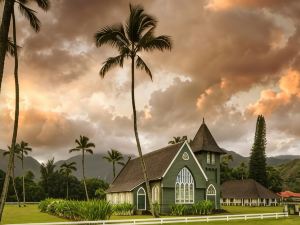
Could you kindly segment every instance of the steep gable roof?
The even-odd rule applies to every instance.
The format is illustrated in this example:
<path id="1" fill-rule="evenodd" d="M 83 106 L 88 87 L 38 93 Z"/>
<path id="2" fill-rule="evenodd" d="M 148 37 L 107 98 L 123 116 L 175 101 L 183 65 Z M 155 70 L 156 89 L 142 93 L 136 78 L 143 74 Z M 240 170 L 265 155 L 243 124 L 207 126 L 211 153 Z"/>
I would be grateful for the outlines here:
<path id="1" fill-rule="evenodd" d="M 166 147 L 149 153 L 144 155 L 144 158 L 147 169 L 148 176 L 149 180 L 157 180 L 161 178 L 168 167 L 177 153 L 181 148 L 184 143 L 185 142 L 181 142 L 181 143 L 170 145 Z M 124 167 L 120 172 L 108 189 L 107 192 L 119 192 L 130 191 L 136 187 L 144 182 L 144 180 L 140 162 L 140 158 L 139 157 L 130 160 Z"/>
<path id="2" fill-rule="evenodd" d="M 252 179 L 246 179 L 244 180 L 236 180 L 228 181 L 224 182 L 221 186 L 221 194 L 222 198 L 262 198 L 277 199 L 280 197 L 259 183 Z"/>
<path id="3" fill-rule="evenodd" d="M 226 154 L 226 152 L 219 147 L 215 140 L 204 121 L 204 119 L 203 118 L 203 122 L 200 127 L 190 145 L 193 151 L 193 152 L 206 151 L 218 153 L 222 154 Z"/>

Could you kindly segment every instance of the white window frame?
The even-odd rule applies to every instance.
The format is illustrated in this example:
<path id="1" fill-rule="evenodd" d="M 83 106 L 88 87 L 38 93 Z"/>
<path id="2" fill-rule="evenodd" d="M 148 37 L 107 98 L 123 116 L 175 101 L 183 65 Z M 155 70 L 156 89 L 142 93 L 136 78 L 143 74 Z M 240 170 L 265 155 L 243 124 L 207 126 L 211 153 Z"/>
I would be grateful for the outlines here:
<path id="1" fill-rule="evenodd" d="M 159 186 L 160 185 L 156 184 L 152 187 L 152 202 L 155 203 L 159 203 L 160 201 L 160 193 Z"/>
<path id="2" fill-rule="evenodd" d="M 211 153 L 209 152 L 207 152 L 207 160 L 206 161 L 209 166 L 211 163 Z"/>
<path id="3" fill-rule="evenodd" d="M 211 164 L 214 165 L 216 164 L 216 158 L 215 153 L 211 153 Z"/>
<path id="4" fill-rule="evenodd" d="M 190 171 L 187 167 L 183 167 L 179 172 L 177 175 L 175 185 L 175 204 L 192 204 L 194 203 L 195 193 L 195 184 L 194 179 Z M 177 194 L 178 191 L 178 196 Z M 183 194 L 183 198 L 182 196 Z"/>
<path id="5" fill-rule="evenodd" d="M 146 203 L 147 199 L 146 196 L 146 192 L 144 188 L 142 187 L 140 187 L 137 192 L 137 209 L 140 210 L 146 210 Z M 139 197 L 138 199 L 139 195 L 144 195 L 145 197 L 145 204 L 143 209 L 139 208 L 138 209 L 139 206 L 138 201 Z M 141 189 L 142 191 L 143 189 L 143 194 L 141 194 L 139 193 Z"/>
<path id="6" fill-rule="evenodd" d="M 217 197 L 216 193 L 216 189 L 213 184 L 211 184 L 207 187 L 206 192 L 206 201 L 208 199 L 207 196 L 215 196 L 215 208 L 217 208 L 217 200 L 216 195 Z M 209 193 L 209 190 L 212 186 L 214 193 Z"/>

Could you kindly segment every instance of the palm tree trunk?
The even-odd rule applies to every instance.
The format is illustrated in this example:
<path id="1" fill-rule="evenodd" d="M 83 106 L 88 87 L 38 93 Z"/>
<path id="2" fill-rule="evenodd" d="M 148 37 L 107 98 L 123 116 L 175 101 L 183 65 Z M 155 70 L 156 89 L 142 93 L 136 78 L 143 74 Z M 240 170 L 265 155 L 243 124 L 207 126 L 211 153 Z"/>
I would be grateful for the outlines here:
<path id="1" fill-rule="evenodd" d="M 5 0 L 5 2 L 3 12 L 1 25 L 0 30 L 0 94 L 1 92 L 1 87 L 3 75 L 5 58 L 6 55 L 7 45 L 8 34 L 10 25 L 12 12 L 14 4 L 14 0 Z M 0 219 L 1 221 L 1 217 L 0 215 Z"/>
<path id="2" fill-rule="evenodd" d="M 16 97 L 15 102 L 15 116 L 13 133 L 11 146 L 11 150 L 9 156 L 8 166 L 7 167 L 5 179 L 3 185 L 1 197 L 0 202 L 0 220 L 1 222 L 4 207 L 7 195 L 7 194 L 9 183 L 10 176 L 12 172 L 13 167 L 14 151 L 15 148 L 18 129 L 19 109 L 19 92 L 18 71 L 18 56 L 17 52 L 16 33 L 16 25 L 15 18 L 14 9 L 12 9 L 13 27 L 13 36 L 14 44 L 15 64 L 14 70 L 15 86 L 15 92 Z"/>
<path id="3" fill-rule="evenodd" d="M 139 138 L 138 134 L 137 123 L 137 119 L 135 101 L 135 95 L 134 86 L 135 88 L 134 82 L 135 84 L 134 70 L 135 66 L 134 61 L 135 57 L 131 55 L 132 63 L 131 67 L 132 77 L 131 95 L 132 99 L 133 116 L 134 126 L 134 132 L 136 140 L 137 147 L 140 159 L 140 161 L 144 178 L 144 180 L 146 184 L 146 188 L 148 199 L 149 204 L 150 206 L 151 212 L 154 217 L 156 217 L 159 215 L 155 215 L 153 208 L 151 192 L 149 181 L 147 173 L 146 166 L 143 156 Z"/>
<path id="4" fill-rule="evenodd" d="M 14 161 L 13 165 L 14 163 L 12 171 L 12 183 L 15 194 L 18 204 L 19 207 L 21 207 L 21 206 L 17 190 L 16 191 L 15 178 L 15 172 L 14 174 L 15 166 L 15 160 L 12 161 Z"/>
<path id="5" fill-rule="evenodd" d="M 22 149 L 22 157 L 21 155 L 22 159 L 21 157 L 22 167 L 22 175 L 23 173 L 22 179 L 23 193 L 23 205 L 26 206 L 26 202 L 25 189 L 25 180 L 24 165 L 24 152 Z"/>
<path id="6" fill-rule="evenodd" d="M 115 179 L 115 162 L 113 162 L 113 176 Z"/>
<path id="7" fill-rule="evenodd" d="M 85 164 L 84 160 L 85 162 L 84 157 L 84 149 L 82 152 L 82 165 L 83 179 L 84 185 L 86 196 L 87 201 L 89 201 L 89 198 L 86 184 L 85 177 Z"/>

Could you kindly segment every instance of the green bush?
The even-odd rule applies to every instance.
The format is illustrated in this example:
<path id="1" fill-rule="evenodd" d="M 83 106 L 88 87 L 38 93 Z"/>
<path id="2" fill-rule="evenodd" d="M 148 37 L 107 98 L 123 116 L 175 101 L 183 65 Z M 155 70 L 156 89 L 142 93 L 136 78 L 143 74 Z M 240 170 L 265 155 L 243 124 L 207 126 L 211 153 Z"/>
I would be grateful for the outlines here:
<path id="1" fill-rule="evenodd" d="M 114 215 L 120 215 L 124 216 L 129 215 L 133 215 L 134 211 L 134 206 L 132 204 L 128 203 L 124 203 L 122 204 L 118 204 L 113 206 Z"/>
<path id="2" fill-rule="evenodd" d="M 213 208 L 213 204 L 212 202 L 208 200 L 203 200 L 205 201 L 200 201 L 196 203 L 191 206 L 191 210 L 192 214 L 197 215 L 206 215 L 211 214 Z"/>
<path id="3" fill-rule="evenodd" d="M 171 205 L 171 207 L 170 205 L 171 215 L 176 216 L 180 216 L 185 215 L 187 211 L 187 207 L 184 205 L 178 204 L 174 204 L 176 205 Z"/>
<path id="4" fill-rule="evenodd" d="M 80 201 L 65 200 L 55 199 L 47 199 L 40 202 L 39 207 L 40 211 L 68 219 L 75 220 L 106 220 L 110 218 L 113 212 L 113 208 L 110 203 L 102 200 Z"/>

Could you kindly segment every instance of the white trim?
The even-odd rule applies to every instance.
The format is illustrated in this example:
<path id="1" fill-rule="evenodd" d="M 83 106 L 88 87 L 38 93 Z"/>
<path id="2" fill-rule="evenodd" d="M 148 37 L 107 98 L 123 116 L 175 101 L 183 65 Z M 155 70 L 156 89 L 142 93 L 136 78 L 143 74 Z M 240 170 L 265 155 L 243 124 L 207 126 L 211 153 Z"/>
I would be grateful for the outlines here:
<path id="1" fill-rule="evenodd" d="M 142 187 L 140 187 L 137 191 L 137 206 L 137 210 L 146 210 L 146 199 L 147 195 L 146 197 L 146 192 L 144 188 Z M 143 195 L 145 198 L 145 204 L 144 209 L 142 209 L 138 208 L 139 207 L 138 200 L 139 195 Z M 144 192 L 144 194 L 139 194 L 139 192 L 142 188 Z"/>
<path id="2" fill-rule="evenodd" d="M 175 197 L 175 204 L 194 204 L 195 198 L 195 183 L 194 178 L 190 170 L 189 170 L 186 166 L 182 168 L 178 173 L 176 177 L 176 181 L 174 186 L 175 192 L 174 199 Z M 179 183 L 177 182 L 177 178 L 178 176 L 185 168 L 186 170 L 190 175 L 192 180 L 191 181 L 193 182 L 187 183 Z M 177 187 L 176 189 L 177 184 L 179 184 L 179 188 L 180 186 L 182 184 L 184 185 L 184 202 L 177 202 L 176 195 L 176 191 Z M 192 185 L 193 189 L 192 188 L 193 193 L 192 197 L 192 202 L 188 201 L 187 203 L 185 200 L 186 193 L 185 192 L 185 185 L 187 184 L 188 184 L 188 187 L 189 191 L 187 192 L 191 192 L 190 191 L 190 185 Z M 181 189 L 180 187 L 179 190 L 180 191 L 179 194 L 181 197 Z M 189 194 L 189 200 L 191 196 L 191 194 L 190 193 Z"/>
<path id="3" fill-rule="evenodd" d="M 206 199 L 207 201 L 207 196 L 215 196 L 215 208 L 217 208 L 217 194 L 216 189 L 213 184 L 211 184 L 207 187 L 206 192 Z M 208 189 L 211 187 L 212 186 L 215 192 L 215 194 L 207 194 Z"/>
<path id="4" fill-rule="evenodd" d="M 187 141 L 185 141 L 182 145 L 173 159 L 164 173 L 162 177 L 162 178 L 166 175 L 169 170 L 183 148 L 183 146 L 186 144 L 188 146 L 188 150 L 189 149 L 191 154 L 196 162 L 196 163 L 201 171 L 206 181 L 208 181 L 208 179 L 202 167 L 198 161 L 194 153 L 190 147 Z"/>

